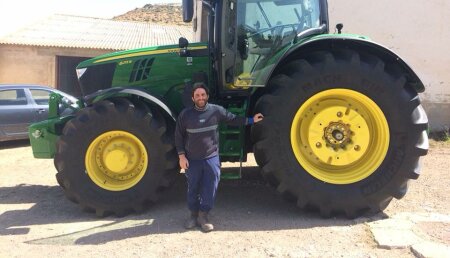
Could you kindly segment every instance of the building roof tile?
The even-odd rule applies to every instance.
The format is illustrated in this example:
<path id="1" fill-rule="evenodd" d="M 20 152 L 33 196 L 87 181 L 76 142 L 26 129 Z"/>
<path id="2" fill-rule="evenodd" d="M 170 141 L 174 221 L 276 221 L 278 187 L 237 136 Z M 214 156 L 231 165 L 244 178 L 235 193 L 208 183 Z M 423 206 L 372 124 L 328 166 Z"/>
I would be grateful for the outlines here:
<path id="1" fill-rule="evenodd" d="M 0 37 L 0 44 L 24 45 L 52 47 L 83 48 L 113 50 L 122 50 L 152 46 L 177 44 L 179 37 L 184 37 L 191 41 L 193 37 L 192 29 L 188 26 L 164 25 L 154 24 L 141 22 L 123 21 L 117 21 L 105 19 L 57 14 L 49 17 L 39 22 L 10 34 Z"/>

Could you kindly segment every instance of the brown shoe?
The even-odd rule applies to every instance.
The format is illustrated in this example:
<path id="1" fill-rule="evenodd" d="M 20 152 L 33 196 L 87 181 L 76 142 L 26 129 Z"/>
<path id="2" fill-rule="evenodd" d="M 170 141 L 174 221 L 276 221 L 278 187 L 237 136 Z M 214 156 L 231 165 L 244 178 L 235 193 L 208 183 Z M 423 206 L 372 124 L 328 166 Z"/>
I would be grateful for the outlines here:
<path id="1" fill-rule="evenodd" d="M 184 227 L 187 229 L 191 229 L 197 226 L 197 224 L 198 212 L 191 211 L 190 217 L 185 221 Z"/>
<path id="2" fill-rule="evenodd" d="M 198 214 L 197 223 L 201 228 L 203 232 L 209 232 L 213 230 L 214 228 L 213 224 L 211 224 L 208 220 L 208 214 L 209 213 L 200 211 Z"/>

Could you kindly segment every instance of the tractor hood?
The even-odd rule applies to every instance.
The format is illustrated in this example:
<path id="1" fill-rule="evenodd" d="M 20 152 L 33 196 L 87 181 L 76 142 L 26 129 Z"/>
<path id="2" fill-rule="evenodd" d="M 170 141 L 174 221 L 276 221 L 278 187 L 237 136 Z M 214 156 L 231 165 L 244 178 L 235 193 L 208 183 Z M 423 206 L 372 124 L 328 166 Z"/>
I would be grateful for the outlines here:
<path id="1" fill-rule="evenodd" d="M 110 53 L 94 57 L 94 58 L 86 60 L 82 62 L 77 66 L 77 70 L 80 69 L 95 65 L 110 63 L 115 63 L 119 60 L 125 60 L 142 56 L 155 55 L 161 54 L 174 53 L 179 54 L 180 50 L 179 45 L 166 45 L 164 46 L 154 46 L 150 47 L 127 50 L 115 52 Z M 208 46 L 204 43 L 191 43 L 188 49 L 192 50 L 197 49 L 203 49 Z"/>
<path id="2" fill-rule="evenodd" d="M 83 97 L 99 91 L 115 87 L 144 87 L 153 93 L 157 95 L 163 96 L 169 85 L 173 85 L 182 82 L 187 78 L 191 78 L 192 70 L 199 65 L 206 66 L 207 62 L 201 58 L 192 58 L 188 60 L 184 57 L 180 57 L 180 48 L 176 45 L 167 45 L 122 51 L 99 56 L 85 61 L 81 63 L 77 66 L 77 74 Z M 188 50 L 202 49 L 206 49 L 207 45 L 203 43 L 195 43 L 189 45 Z"/>

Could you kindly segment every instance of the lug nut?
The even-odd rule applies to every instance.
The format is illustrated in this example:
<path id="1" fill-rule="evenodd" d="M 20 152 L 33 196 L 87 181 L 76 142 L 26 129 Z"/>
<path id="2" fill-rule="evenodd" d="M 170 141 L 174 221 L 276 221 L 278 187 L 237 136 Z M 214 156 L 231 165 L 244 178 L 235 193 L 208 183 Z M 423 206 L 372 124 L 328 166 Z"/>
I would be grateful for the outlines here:
<path id="1" fill-rule="evenodd" d="M 342 117 L 343 113 L 342 115 L 342 112 L 339 111 L 338 113 L 337 111 L 337 115 L 338 117 Z"/>
<path id="2" fill-rule="evenodd" d="M 323 145 L 319 142 L 317 142 L 316 145 L 317 148 L 321 148 L 322 146 Z"/>
<path id="3" fill-rule="evenodd" d="M 360 150 L 360 146 L 359 145 L 355 145 L 354 148 L 355 151 L 359 151 Z"/>

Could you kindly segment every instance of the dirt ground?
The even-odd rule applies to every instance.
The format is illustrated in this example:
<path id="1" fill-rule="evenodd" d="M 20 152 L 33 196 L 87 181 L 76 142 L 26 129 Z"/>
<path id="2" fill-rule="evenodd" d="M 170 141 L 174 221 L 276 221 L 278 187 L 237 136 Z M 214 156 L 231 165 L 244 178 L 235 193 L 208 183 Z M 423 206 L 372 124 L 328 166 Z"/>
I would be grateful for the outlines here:
<path id="1" fill-rule="evenodd" d="M 408 194 L 400 201 L 394 200 L 383 214 L 351 220 L 340 218 L 323 219 L 316 213 L 305 212 L 285 201 L 256 175 L 258 170 L 253 160 L 244 164 L 245 179 L 237 181 L 221 181 L 216 206 L 211 216 L 217 230 L 206 234 L 197 230 L 185 231 L 181 225 L 187 214 L 185 203 L 185 183 L 182 176 L 160 202 L 141 214 L 130 215 L 123 218 L 109 217 L 99 219 L 93 214 L 83 212 L 77 206 L 66 199 L 54 176 L 55 169 L 51 160 L 34 160 L 28 141 L 8 143 L 0 143 L 0 257 L 23 257 L 31 254 L 35 257 L 71 257 L 75 256 L 112 257 L 307 257 L 415 257 L 410 247 L 389 249 L 381 248 L 376 242 L 368 224 L 372 221 L 379 221 L 403 214 L 427 214 L 450 215 L 450 193 L 448 189 L 450 182 L 450 143 L 432 142 L 429 154 L 424 158 L 421 178 L 411 183 Z M 426 240 L 450 246 L 450 223 L 426 222 L 415 223 L 414 232 Z M 237 169 L 238 164 L 224 164 L 232 169 Z"/>

